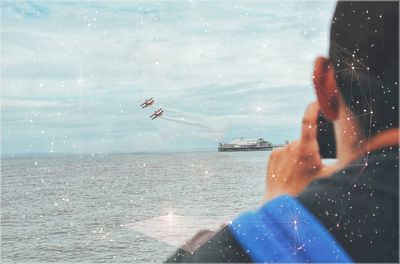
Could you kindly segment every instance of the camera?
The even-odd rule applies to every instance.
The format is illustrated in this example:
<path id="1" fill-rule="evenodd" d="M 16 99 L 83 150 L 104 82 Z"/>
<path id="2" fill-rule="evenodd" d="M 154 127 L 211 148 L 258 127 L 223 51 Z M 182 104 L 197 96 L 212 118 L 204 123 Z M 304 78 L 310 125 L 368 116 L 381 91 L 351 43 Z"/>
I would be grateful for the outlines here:
<path id="1" fill-rule="evenodd" d="M 317 140 L 318 142 L 320 155 L 322 159 L 335 159 L 336 157 L 336 145 L 335 136 L 333 128 L 333 123 L 328 120 L 324 117 L 322 113 L 318 113 L 317 128 Z"/>

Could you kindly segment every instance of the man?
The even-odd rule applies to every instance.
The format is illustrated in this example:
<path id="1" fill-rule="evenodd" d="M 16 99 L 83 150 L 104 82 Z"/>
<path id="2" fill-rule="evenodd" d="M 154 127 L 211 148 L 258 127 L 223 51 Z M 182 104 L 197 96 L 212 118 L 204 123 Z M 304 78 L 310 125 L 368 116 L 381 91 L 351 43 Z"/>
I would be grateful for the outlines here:
<path id="1" fill-rule="evenodd" d="M 280 149 L 273 151 L 269 160 L 266 178 L 267 186 L 264 205 L 256 211 L 242 214 L 191 253 L 181 249 L 169 258 L 168 262 L 393 262 L 399 261 L 398 224 L 399 203 L 398 198 L 398 146 L 399 142 L 398 115 L 398 22 L 398 2 L 339 2 L 332 20 L 329 58 L 319 57 L 315 63 L 313 79 L 317 100 L 309 105 L 303 118 L 301 138 Z M 337 148 L 337 163 L 326 167 L 321 161 L 317 139 L 317 117 L 319 112 L 333 122 Z"/>

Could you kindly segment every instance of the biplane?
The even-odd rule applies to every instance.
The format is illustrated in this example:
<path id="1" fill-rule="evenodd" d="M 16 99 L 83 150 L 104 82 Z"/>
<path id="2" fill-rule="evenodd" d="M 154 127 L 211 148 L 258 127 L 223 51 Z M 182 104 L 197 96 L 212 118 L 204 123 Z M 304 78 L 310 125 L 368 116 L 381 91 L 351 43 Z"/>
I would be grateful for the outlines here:
<path id="1" fill-rule="evenodd" d="M 150 98 L 145 100 L 140 106 L 143 108 L 145 108 L 152 105 L 154 103 L 154 99 L 152 97 Z"/>
<path id="2" fill-rule="evenodd" d="M 153 120 L 161 116 L 162 116 L 162 115 L 164 111 L 161 107 L 160 109 L 159 109 L 156 111 L 150 116 L 151 120 Z"/>

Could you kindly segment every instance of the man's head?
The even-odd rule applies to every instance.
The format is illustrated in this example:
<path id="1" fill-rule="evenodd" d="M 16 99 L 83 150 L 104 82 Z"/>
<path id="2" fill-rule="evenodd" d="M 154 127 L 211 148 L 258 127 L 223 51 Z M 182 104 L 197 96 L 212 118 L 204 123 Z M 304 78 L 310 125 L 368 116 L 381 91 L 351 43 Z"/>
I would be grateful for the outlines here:
<path id="1" fill-rule="evenodd" d="M 398 51 L 398 2 L 338 2 L 331 24 L 329 59 L 318 58 L 315 65 L 314 82 L 318 99 L 321 106 L 321 110 L 328 119 L 334 120 L 338 118 L 339 107 L 344 107 L 351 115 L 361 133 L 361 137 L 370 138 L 385 130 L 398 127 L 398 66 L 399 62 Z"/>

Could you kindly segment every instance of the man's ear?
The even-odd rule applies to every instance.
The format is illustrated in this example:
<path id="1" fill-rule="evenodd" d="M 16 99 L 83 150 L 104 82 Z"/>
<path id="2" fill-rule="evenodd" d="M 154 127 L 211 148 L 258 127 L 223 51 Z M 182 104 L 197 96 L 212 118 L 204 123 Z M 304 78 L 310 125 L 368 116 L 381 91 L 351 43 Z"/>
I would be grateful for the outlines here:
<path id="1" fill-rule="evenodd" d="M 339 95 L 335 77 L 335 73 L 334 68 L 327 58 L 322 57 L 318 57 L 315 62 L 313 80 L 315 90 L 322 114 L 328 119 L 332 121 L 337 119 L 339 112 Z"/>

